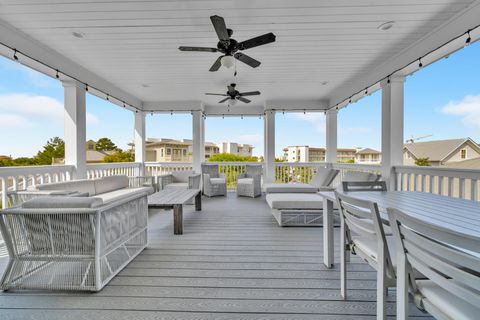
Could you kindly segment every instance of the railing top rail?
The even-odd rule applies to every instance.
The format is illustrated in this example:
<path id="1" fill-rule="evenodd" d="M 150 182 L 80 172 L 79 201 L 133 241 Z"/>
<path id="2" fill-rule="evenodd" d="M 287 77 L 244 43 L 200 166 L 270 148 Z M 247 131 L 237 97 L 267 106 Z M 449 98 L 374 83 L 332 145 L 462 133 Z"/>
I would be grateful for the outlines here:
<path id="1" fill-rule="evenodd" d="M 328 164 L 324 162 L 323 162 L 275 162 L 275 165 L 278 166 L 324 166 Z"/>
<path id="2" fill-rule="evenodd" d="M 376 170 L 381 168 L 381 165 L 377 164 L 366 164 L 348 163 L 332 163 L 332 166 L 338 168 L 348 168 L 357 169 L 355 168 L 362 169 L 366 169 L 366 170 L 370 169 L 374 169 Z"/>
<path id="3" fill-rule="evenodd" d="M 221 161 L 217 162 L 213 162 L 207 161 L 209 162 L 204 162 L 204 164 L 223 165 L 238 165 L 236 166 L 245 165 L 258 165 L 260 166 L 264 164 L 261 162 L 223 162 Z"/>
<path id="4" fill-rule="evenodd" d="M 141 163 L 135 162 L 116 162 L 114 163 L 101 163 L 87 164 L 87 169 L 98 168 L 112 168 L 131 167 L 140 167 L 141 165 Z"/>
<path id="5" fill-rule="evenodd" d="M 480 170 L 473 169 L 453 168 L 438 167 L 426 166 L 395 166 L 394 169 L 396 173 L 412 173 L 425 175 L 436 176 L 452 177 L 459 178 L 463 178 L 480 179 Z"/>
<path id="6" fill-rule="evenodd" d="M 191 162 L 145 162 L 144 165 L 147 166 L 160 166 L 158 165 L 167 166 L 191 166 L 194 164 Z"/>
<path id="7" fill-rule="evenodd" d="M 52 173 L 64 172 L 69 171 L 74 171 L 74 165 L 51 165 L 49 166 L 26 166 L 4 167 L 0 167 L 0 177 L 6 178 L 16 176 L 28 176 L 37 174 Z"/>

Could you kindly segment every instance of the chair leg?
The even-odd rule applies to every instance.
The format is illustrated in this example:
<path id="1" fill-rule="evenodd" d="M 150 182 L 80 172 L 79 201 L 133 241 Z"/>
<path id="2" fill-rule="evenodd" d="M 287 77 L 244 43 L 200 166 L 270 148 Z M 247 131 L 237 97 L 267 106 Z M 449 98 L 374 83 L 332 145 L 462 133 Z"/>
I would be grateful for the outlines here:
<path id="1" fill-rule="evenodd" d="M 379 261 L 381 261 L 381 265 L 378 266 L 377 275 L 377 320 L 386 320 L 386 293 L 388 289 L 386 286 L 387 285 L 386 272 L 386 265 L 384 257 L 380 260 L 380 253 L 379 257 Z"/>
<path id="2" fill-rule="evenodd" d="M 346 299 L 346 263 L 347 251 L 345 237 L 345 225 L 343 219 L 341 219 L 341 228 L 340 245 L 341 249 L 340 256 L 340 260 L 341 267 L 340 265 L 341 270 L 340 274 L 341 286 L 341 295 L 343 299 Z"/>

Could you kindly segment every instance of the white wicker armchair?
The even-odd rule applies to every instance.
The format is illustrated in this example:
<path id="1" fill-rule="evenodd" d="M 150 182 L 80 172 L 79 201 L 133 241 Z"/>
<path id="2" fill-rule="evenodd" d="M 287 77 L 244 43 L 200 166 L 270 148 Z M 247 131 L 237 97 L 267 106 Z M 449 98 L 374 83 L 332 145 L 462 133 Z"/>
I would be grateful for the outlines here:
<path id="1" fill-rule="evenodd" d="M 252 165 L 246 164 L 246 172 L 241 174 L 237 175 L 237 196 L 243 196 L 250 197 L 254 198 L 261 195 L 262 192 L 261 187 L 262 170 L 263 170 L 261 165 Z"/>
<path id="2" fill-rule="evenodd" d="M 210 164 L 202 164 L 203 191 L 203 194 L 209 197 L 216 196 L 226 196 L 227 192 L 227 180 L 226 175 L 219 173 L 219 166 Z"/>

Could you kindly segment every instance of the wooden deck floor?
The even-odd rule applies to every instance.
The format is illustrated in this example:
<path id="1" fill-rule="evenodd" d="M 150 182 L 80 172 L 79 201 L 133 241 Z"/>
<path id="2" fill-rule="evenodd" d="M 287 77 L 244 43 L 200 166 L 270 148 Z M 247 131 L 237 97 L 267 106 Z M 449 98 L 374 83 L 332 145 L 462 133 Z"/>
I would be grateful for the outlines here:
<path id="1" fill-rule="evenodd" d="M 198 319 L 375 319 L 375 271 L 354 256 L 349 266 L 348 299 L 342 302 L 339 290 L 339 264 L 330 270 L 322 265 L 322 228 L 281 228 L 277 226 L 263 198 L 237 198 L 233 193 L 226 198 L 204 199 L 202 212 L 195 212 L 192 205 L 185 210 L 184 235 L 173 236 L 172 212 L 159 210 L 151 211 L 149 223 L 149 247 L 115 278 L 99 293 L 76 294 L 60 292 L 12 292 L 0 293 L 0 319 L 43 319 L 47 320 L 66 319 Z M 394 292 L 389 298 L 388 312 L 394 320 L 395 306 Z M 428 315 L 421 313 L 412 304 L 411 315 L 415 318 L 427 319 Z M 0 271 L 6 258 L 0 260 Z"/>

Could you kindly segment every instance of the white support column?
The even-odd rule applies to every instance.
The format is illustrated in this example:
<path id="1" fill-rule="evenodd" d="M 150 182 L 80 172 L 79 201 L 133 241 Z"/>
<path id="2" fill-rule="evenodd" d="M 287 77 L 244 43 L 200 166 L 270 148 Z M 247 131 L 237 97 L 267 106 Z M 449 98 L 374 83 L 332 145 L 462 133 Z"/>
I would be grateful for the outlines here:
<path id="1" fill-rule="evenodd" d="M 275 111 L 267 110 L 264 117 L 264 182 L 275 182 L 275 115 Z"/>
<path id="2" fill-rule="evenodd" d="M 381 82 L 382 90 L 382 175 L 383 179 L 388 182 L 389 190 L 395 190 L 395 178 L 392 170 L 394 166 L 403 164 L 404 127 L 404 76 L 390 77 L 390 83 L 386 80 Z"/>
<path id="3" fill-rule="evenodd" d="M 201 165 L 205 159 L 205 123 L 202 111 L 193 111 L 192 116 L 192 129 L 193 151 L 192 149 L 193 157 L 193 168 L 197 174 L 201 172 Z"/>
<path id="4" fill-rule="evenodd" d="M 332 109 L 326 112 L 326 156 L 325 161 L 328 163 L 336 163 L 337 159 L 337 118 L 338 112 L 336 109 Z"/>
<path id="5" fill-rule="evenodd" d="M 146 160 L 146 155 L 145 142 L 146 138 L 145 117 L 145 113 L 138 111 L 134 113 L 135 118 L 134 123 L 135 132 L 134 136 L 135 152 L 135 162 L 141 164 L 139 170 L 139 176 L 143 176 L 145 172 L 145 168 L 144 164 Z"/>
<path id="6" fill-rule="evenodd" d="M 75 166 L 72 179 L 82 179 L 87 177 L 86 166 L 86 107 L 85 86 L 77 81 L 62 81 L 64 88 L 64 127 L 65 149 L 65 164 Z"/>

